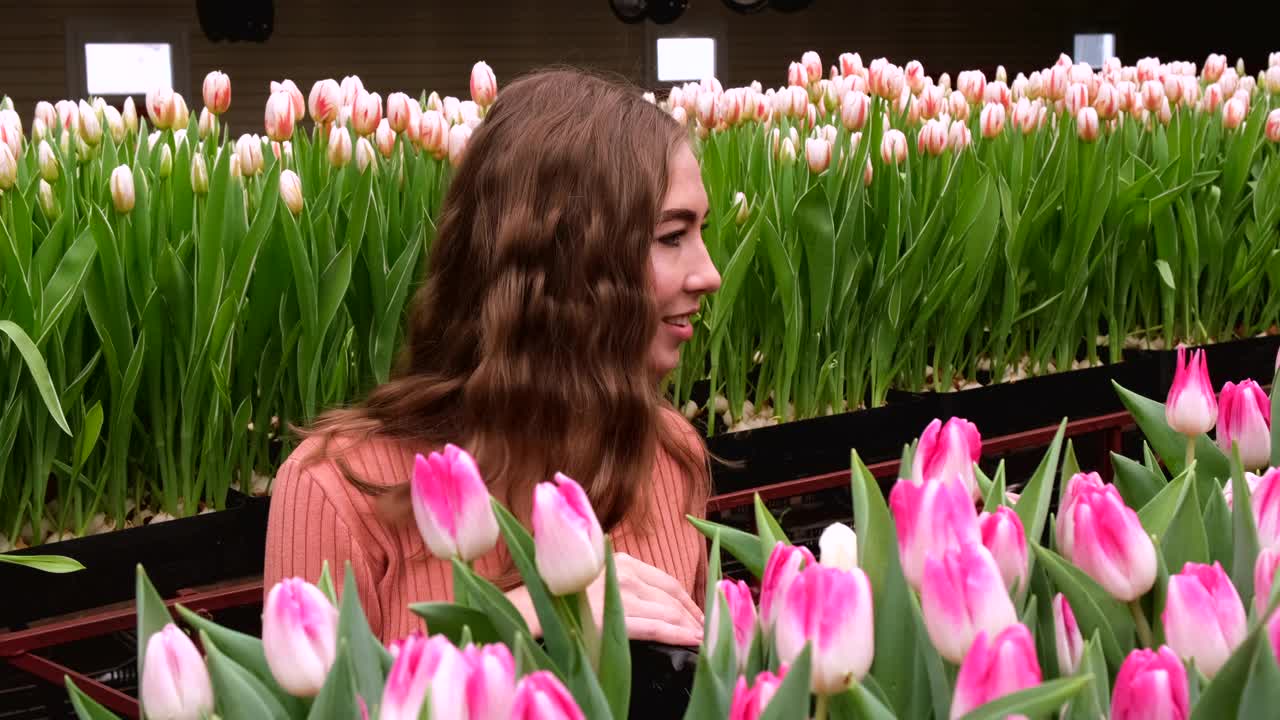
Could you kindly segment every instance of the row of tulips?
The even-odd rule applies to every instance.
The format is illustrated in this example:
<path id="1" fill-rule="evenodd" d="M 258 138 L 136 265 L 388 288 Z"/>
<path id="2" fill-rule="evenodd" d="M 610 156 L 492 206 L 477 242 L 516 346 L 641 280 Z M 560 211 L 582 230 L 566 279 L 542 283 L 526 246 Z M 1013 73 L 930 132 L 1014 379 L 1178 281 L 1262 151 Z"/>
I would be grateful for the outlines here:
<path id="1" fill-rule="evenodd" d="M 817 57 L 807 54 L 785 89 L 723 88 L 714 80 L 674 88 L 663 104 L 692 128 L 713 208 L 706 241 L 726 283 L 706 307 L 671 385 L 671 396 L 691 415 L 714 410 L 708 432 L 884 403 L 889 389 L 953 388 L 986 376 L 998 382 L 1095 361 L 1099 339 L 1115 361 L 1127 342 L 1222 339 L 1267 330 L 1280 310 L 1280 294 L 1273 291 L 1280 206 L 1278 65 L 1252 78 L 1211 57 L 1198 76 L 1190 63 L 1108 64 L 1099 72 L 1066 59 L 1009 85 L 973 71 L 932 80 L 921 66 L 844 56 L 825 78 Z M 220 71 L 206 77 L 198 114 L 170 89 L 149 92 L 141 113 L 129 100 L 118 110 L 101 100 L 39 104 L 28 127 L 7 104 L 0 112 L 0 351 L 8 368 L 0 417 L 0 549 L 222 508 L 230 486 L 262 493 L 293 440 L 285 430 L 386 380 L 401 333 L 400 319 L 434 235 L 434 219 L 451 170 L 498 92 L 493 70 L 479 62 L 471 72 L 471 100 L 369 92 L 356 76 L 317 81 L 306 96 L 290 79 L 274 83 L 264 114 L 264 135 L 229 136 L 219 119 L 232 102 L 232 81 Z M 710 382 L 706 407 L 690 404 L 699 380 Z"/>
<path id="2" fill-rule="evenodd" d="M 1172 427 L 1166 417 L 1184 419 L 1204 359 L 1196 357 L 1178 376 L 1168 406 L 1118 390 L 1163 460 L 1115 462 L 1115 483 L 1080 469 L 1060 430 L 1034 475 L 1014 494 L 1008 490 L 1002 464 L 990 478 L 977 464 L 982 449 L 979 429 L 963 419 L 934 420 L 902 458 L 903 473 L 887 499 L 855 452 L 851 487 L 859 533 L 837 522 L 821 534 L 818 556 L 790 542 L 757 497 L 757 534 L 691 519 L 712 540 L 705 634 L 686 718 L 1002 718 L 1007 716 L 1171 720 L 1267 714 L 1280 677 L 1279 546 L 1275 533 L 1280 512 L 1280 467 L 1248 479 L 1233 442 L 1230 461 L 1202 432 Z M 182 618 L 199 633 L 205 657 L 177 626 L 139 570 L 140 697 L 147 716 L 171 718 L 227 717 L 546 718 L 625 718 L 629 706 L 630 658 L 610 546 L 580 486 L 562 474 L 535 487 L 531 535 L 489 494 L 473 459 L 462 448 L 449 447 L 418 460 L 410 480 L 415 518 L 430 552 L 454 565 L 455 601 L 414 604 L 427 628 L 384 648 L 368 634 L 349 569 L 340 607 L 326 569 L 315 586 L 295 577 L 279 583 L 266 597 L 261 641 L 229 631 L 179 606 Z M 471 561 L 493 550 L 501 534 L 533 598 L 543 635 L 539 643 L 500 591 L 472 570 Z M 719 577 L 722 548 L 741 560 L 759 583 Z M 584 591 L 603 574 L 607 580 L 603 612 L 593 613 Z M 69 685 L 81 718 L 114 717 Z M 1193 438 L 1193 455 L 1183 455 L 1182 430 Z"/>

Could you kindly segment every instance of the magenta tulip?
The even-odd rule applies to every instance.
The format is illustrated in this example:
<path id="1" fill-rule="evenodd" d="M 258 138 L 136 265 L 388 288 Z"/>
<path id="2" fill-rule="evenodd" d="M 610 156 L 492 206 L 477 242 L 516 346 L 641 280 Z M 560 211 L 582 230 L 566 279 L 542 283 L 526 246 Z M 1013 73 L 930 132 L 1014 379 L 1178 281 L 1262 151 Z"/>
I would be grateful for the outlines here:
<path id="1" fill-rule="evenodd" d="M 537 671 L 523 677 L 517 686 L 509 720 L 585 720 L 585 716 L 572 697 L 555 675 L 548 671 Z"/>
<path id="2" fill-rule="evenodd" d="M 162 630 L 153 634 L 147 642 L 140 685 L 140 701 L 146 717 L 156 720 L 200 720 L 213 712 L 215 700 L 210 677 L 203 660 L 191 639 L 172 623 L 168 623 Z"/>
<path id="3" fill-rule="evenodd" d="M 411 488 L 412 507 L 419 530 L 427 546 L 435 556 L 444 559 L 458 557 L 464 561 L 470 561 L 488 552 L 496 543 L 499 531 L 487 488 L 474 459 L 465 451 L 449 443 L 442 452 L 433 452 L 427 457 L 416 455 Z"/>
<path id="4" fill-rule="evenodd" d="M 1112 693 L 1111 720 L 1186 720 L 1190 714 L 1189 690 L 1185 668 L 1175 652 L 1167 646 L 1162 646 L 1157 650 L 1141 648 L 1131 652 L 1120 668 Z"/>
<path id="5" fill-rule="evenodd" d="M 725 601 L 731 625 L 735 654 L 740 672 L 744 670 L 749 659 L 753 641 L 756 635 L 757 615 L 750 589 L 744 581 L 723 579 L 717 582 L 717 600 L 708 611 L 707 628 L 707 647 L 713 651 L 717 647 L 719 640 L 720 597 Z"/>
<path id="6" fill-rule="evenodd" d="M 983 545 L 970 543 L 926 559 L 921 596 L 921 603 L 927 633 L 941 656 L 955 663 L 963 661 L 979 632 L 994 636 L 1017 621 L 1017 614 L 995 561 Z"/>
<path id="7" fill-rule="evenodd" d="M 291 694 L 300 697 L 314 697 L 323 686 L 336 656 L 338 612 L 326 595 L 313 585 L 299 578 L 289 578 L 279 582 L 270 590 L 264 605 L 262 623 L 262 641 L 264 654 L 271 672 L 281 687 Z"/>
<path id="8" fill-rule="evenodd" d="M 944 424 L 936 418 L 929 424 L 921 436 L 913 458 L 911 479 L 918 483 L 933 481 L 958 482 L 965 486 L 974 500 L 980 498 L 980 491 L 975 477 L 974 466 L 981 454 L 981 438 L 976 425 L 964 419 L 953 417 Z"/>
<path id="9" fill-rule="evenodd" d="M 917 590 L 921 588 L 926 557 L 937 556 L 968 543 L 981 543 L 981 536 L 977 520 L 977 513 L 968 489 L 962 483 L 930 482 L 918 484 L 908 479 L 899 479 L 890 494 L 889 505 L 894 517 L 901 565 L 908 583 Z"/>
<path id="10" fill-rule="evenodd" d="M 1208 677 L 1212 678 L 1244 639 L 1246 632 L 1246 615 L 1244 606 L 1235 588 L 1221 566 L 1215 562 L 1212 566 L 1186 562 L 1182 572 L 1169 577 L 1165 608 L 1162 619 L 1168 644 L 1183 660 L 1194 660 L 1196 666 Z"/>
<path id="11" fill-rule="evenodd" d="M 866 575 L 861 569 L 843 570 L 814 564 L 805 568 L 788 589 L 775 627 L 775 642 L 781 662 L 792 663 L 807 645 L 811 645 L 811 689 L 820 696 L 841 693 L 869 670 L 874 653 L 874 630 L 871 587 Z"/>
<path id="12" fill-rule="evenodd" d="M 1028 628 L 1015 622 L 997 634 L 979 633 L 960 667 L 950 714 L 951 720 L 956 720 L 977 707 L 1005 696 L 1041 684 L 1041 674 L 1034 643 Z"/>
<path id="13" fill-rule="evenodd" d="M 1264 548 L 1280 546 L 1280 468 L 1270 468 L 1266 472 L 1251 490 L 1251 502 L 1256 524 L 1260 546 Z"/>
<path id="14" fill-rule="evenodd" d="M 1179 345 L 1177 352 L 1177 363 L 1175 375 L 1166 403 L 1166 419 L 1169 426 L 1180 434 L 1191 436 L 1206 433 L 1215 426 L 1218 410 L 1217 403 L 1210 381 L 1203 349 L 1192 352 L 1190 363 L 1186 361 L 1186 346 Z"/>
<path id="15" fill-rule="evenodd" d="M 775 624 L 782 604 L 790 587 L 803 568 L 818 563 L 806 547 L 788 545 L 780 541 L 775 546 L 767 561 L 762 575 L 759 608 L 759 617 L 761 625 L 766 631 L 771 631 Z"/>
<path id="16" fill-rule="evenodd" d="M 532 523 L 535 547 L 535 560 L 539 574 L 554 595 L 566 595 L 584 590 L 600 575 L 605 563 L 605 549 L 602 529 L 585 492 L 578 483 L 562 474 L 556 473 L 553 483 L 539 483 L 535 489 Z"/>
<path id="17" fill-rule="evenodd" d="M 783 664 L 777 674 L 767 671 L 762 672 L 757 675 L 753 684 L 748 686 L 745 676 L 739 676 L 732 698 L 728 720 L 758 720 L 781 685 L 787 668 Z"/>
<path id="18" fill-rule="evenodd" d="M 1125 602 L 1131 602 L 1149 591 L 1156 578 L 1156 555 L 1153 542 L 1142 526 L 1136 513 L 1126 505 L 1114 485 L 1104 484 L 1096 473 L 1077 473 L 1068 483 L 1061 506 L 1057 529 L 1058 546 L 1064 556 L 1082 570 L 1114 597 Z"/>
<path id="19" fill-rule="evenodd" d="M 427 637 L 420 632 L 415 633 L 393 644 L 390 651 L 394 659 L 384 687 L 379 713 L 380 720 L 417 720 L 429 701 L 429 717 L 438 720 L 466 720 L 468 716 L 466 703 L 470 670 L 469 664 L 463 654 L 442 635 Z"/>
<path id="20" fill-rule="evenodd" d="M 1259 617 L 1263 616 L 1269 605 L 1272 589 L 1277 568 L 1280 564 L 1280 550 L 1273 548 L 1264 548 L 1259 554 L 1255 563 L 1254 575 L 1255 609 Z"/>
<path id="21" fill-rule="evenodd" d="M 1052 605 L 1055 634 L 1055 647 L 1061 675 L 1075 674 L 1083 657 L 1084 644 L 1081 632 L 1069 603 L 1061 592 L 1053 598 Z"/>
<path id="22" fill-rule="evenodd" d="M 1269 464 L 1271 451 L 1270 402 L 1266 394 L 1255 381 L 1248 379 L 1237 385 L 1227 381 L 1222 389 L 1219 401 L 1219 419 L 1216 435 L 1217 445 L 1230 456 L 1233 443 L 1238 447 L 1243 467 L 1251 470 L 1265 467 Z"/>
<path id="23" fill-rule="evenodd" d="M 1006 506 L 1001 506 L 991 513 L 983 513 L 979 518 L 979 526 L 983 544 L 995 559 L 1006 586 L 1015 594 L 1025 587 L 1029 571 L 1028 552 L 1025 533 L 1021 519 L 1013 509 Z"/>
<path id="24" fill-rule="evenodd" d="M 513 656 L 506 646 L 501 644 L 492 644 L 479 647 L 470 644 L 462 653 L 470 665 L 466 688 L 466 705 L 469 716 L 472 720 L 506 720 L 509 716 L 514 698 L 515 680 L 515 664 Z"/>

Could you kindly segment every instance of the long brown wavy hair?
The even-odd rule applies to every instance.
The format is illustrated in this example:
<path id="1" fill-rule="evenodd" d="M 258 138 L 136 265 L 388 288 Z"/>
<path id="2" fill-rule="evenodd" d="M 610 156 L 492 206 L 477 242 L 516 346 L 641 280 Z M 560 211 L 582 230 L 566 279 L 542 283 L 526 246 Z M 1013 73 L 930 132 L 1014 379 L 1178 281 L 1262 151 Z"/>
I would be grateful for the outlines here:
<path id="1" fill-rule="evenodd" d="M 304 435 L 397 438 L 431 449 L 450 441 L 472 452 L 493 494 L 527 520 L 534 485 L 561 471 L 582 483 L 606 531 L 648 506 L 648 492 L 658 449 L 668 452 L 690 482 L 688 506 L 705 501 L 709 488 L 708 469 L 699 437 L 662 396 L 647 354 L 660 320 L 651 294 L 649 252 L 668 182 L 668 157 L 688 138 L 683 128 L 633 87 L 575 70 L 555 69 L 529 75 L 504 88 L 473 135 L 444 200 L 424 282 L 408 312 L 405 344 L 392 377 L 356 406 L 326 412 Z M 384 515 L 408 517 L 408 482 L 390 489 L 371 485 L 344 468 L 349 480 L 368 494 L 384 494 Z"/>

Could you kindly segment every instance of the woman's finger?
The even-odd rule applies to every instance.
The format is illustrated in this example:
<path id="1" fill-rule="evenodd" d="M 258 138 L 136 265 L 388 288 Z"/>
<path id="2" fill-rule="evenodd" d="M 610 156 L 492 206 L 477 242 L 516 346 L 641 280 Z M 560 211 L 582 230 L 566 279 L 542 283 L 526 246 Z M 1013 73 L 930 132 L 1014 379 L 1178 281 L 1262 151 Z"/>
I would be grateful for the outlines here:
<path id="1" fill-rule="evenodd" d="M 626 623 L 628 636 L 633 639 L 649 641 L 672 645 L 695 647 L 702 643 L 702 632 L 645 617 L 626 617 Z"/>
<path id="2" fill-rule="evenodd" d="M 634 559 L 631 567 L 635 570 L 637 578 L 662 591 L 678 601 L 700 625 L 703 620 L 703 612 L 697 605 L 677 580 L 662 570 L 646 563 Z"/>

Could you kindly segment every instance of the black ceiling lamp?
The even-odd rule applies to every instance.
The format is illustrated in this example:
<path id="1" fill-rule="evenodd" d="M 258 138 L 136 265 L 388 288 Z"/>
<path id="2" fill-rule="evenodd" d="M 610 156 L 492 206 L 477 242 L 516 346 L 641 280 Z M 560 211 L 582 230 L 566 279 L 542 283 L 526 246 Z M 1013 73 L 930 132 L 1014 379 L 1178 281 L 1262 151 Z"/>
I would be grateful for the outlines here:
<path id="1" fill-rule="evenodd" d="M 648 0 L 610 0 L 610 7 L 616 17 L 624 23 L 631 24 L 640 23 L 645 19 L 648 7 Z"/>
<path id="2" fill-rule="evenodd" d="M 768 0 L 769 7 L 780 12 L 788 13 L 797 12 L 806 9 L 812 4 L 813 0 Z"/>
<path id="3" fill-rule="evenodd" d="M 648 18 L 657 24 L 670 24 L 679 18 L 688 7 L 688 0 L 650 0 L 647 4 L 647 12 Z"/>
<path id="4" fill-rule="evenodd" d="M 723 0 L 723 3 L 731 10 L 740 14 L 750 14 L 758 12 L 766 8 L 769 4 L 769 0 Z"/>

